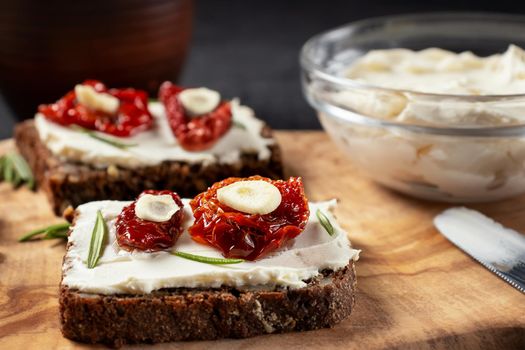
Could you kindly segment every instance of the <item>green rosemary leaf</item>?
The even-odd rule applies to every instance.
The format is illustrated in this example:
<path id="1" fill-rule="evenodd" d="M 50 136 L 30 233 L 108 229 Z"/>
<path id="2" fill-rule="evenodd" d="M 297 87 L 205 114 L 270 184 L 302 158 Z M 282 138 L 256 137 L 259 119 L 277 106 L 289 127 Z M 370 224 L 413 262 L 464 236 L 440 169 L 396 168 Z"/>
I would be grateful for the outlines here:
<path id="1" fill-rule="evenodd" d="M 34 186 L 34 177 L 32 173 L 31 169 L 25 159 L 21 155 L 13 153 L 9 155 L 14 168 L 19 179 L 27 184 L 31 190 Z"/>
<path id="2" fill-rule="evenodd" d="M 12 172 L 14 173 L 13 174 L 11 182 L 14 188 L 17 188 L 21 182 L 22 180 L 18 173 L 17 174 L 16 170 Z"/>
<path id="3" fill-rule="evenodd" d="M 160 101 L 156 98 L 149 98 L 148 101 L 149 103 L 158 102 Z"/>
<path id="4" fill-rule="evenodd" d="M 34 178 L 31 170 L 29 166 L 22 156 L 14 153 L 11 153 L 0 157 L 0 179 L 11 183 L 15 187 L 23 183 L 26 183 L 28 187 L 32 189 L 34 186 Z"/>
<path id="5" fill-rule="evenodd" d="M 41 234 L 50 235 L 52 235 L 58 232 L 66 232 L 66 235 L 69 229 L 70 225 L 69 223 L 61 223 L 38 229 L 29 232 L 25 234 L 21 237 L 19 238 L 19 242 L 23 242 L 28 241 L 37 236 Z"/>
<path id="6" fill-rule="evenodd" d="M 65 230 L 60 231 L 51 231 L 46 233 L 43 237 L 43 239 L 47 240 L 52 239 L 67 239 L 68 237 L 67 232 L 69 231 L 67 230 Z"/>
<path id="7" fill-rule="evenodd" d="M 14 168 L 12 162 L 8 156 L 6 156 L 4 162 L 3 173 L 3 177 L 6 182 L 10 182 L 10 184 L 13 180 L 14 174 Z"/>
<path id="8" fill-rule="evenodd" d="M 97 264 L 103 251 L 103 244 L 106 238 L 108 230 L 106 223 L 104 219 L 100 210 L 97 211 L 96 221 L 93 230 L 90 243 L 87 261 L 87 266 L 89 269 L 94 268 Z"/>
<path id="9" fill-rule="evenodd" d="M 0 159 L 0 180 L 3 180 L 4 178 L 3 171 L 4 173 L 5 161 L 6 157 L 5 156 L 1 156 Z"/>
<path id="10" fill-rule="evenodd" d="M 34 190 L 35 186 L 35 181 L 34 177 L 29 178 L 31 179 L 26 180 L 27 182 L 27 187 L 32 190 Z"/>
<path id="11" fill-rule="evenodd" d="M 89 132 L 88 135 L 92 138 L 97 140 L 108 144 L 120 149 L 128 149 L 126 148 L 137 146 L 137 144 L 132 144 L 124 143 L 101 136 L 92 132 Z"/>
<path id="12" fill-rule="evenodd" d="M 72 129 L 78 131 L 87 135 L 92 138 L 110 145 L 117 148 L 122 149 L 128 149 L 126 148 L 137 146 L 137 144 L 133 144 L 125 143 L 109 138 L 107 138 L 98 134 L 97 133 L 87 129 L 81 127 L 76 125 L 75 124 L 72 128 Z"/>
<path id="13" fill-rule="evenodd" d="M 236 120 L 232 120 L 232 125 L 238 128 L 245 130 L 247 130 L 247 127 L 242 123 Z"/>
<path id="14" fill-rule="evenodd" d="M 320 223 L 329 235 L 332 236 L 335 232 L 335 230 L 331 223 L 325 214 L 319 209 L 317 209 L 316 214 L 317 217 Z"/>
<path id="15" fill-rule="evenodd" d="M 245 261 L 244 259 L 233 259 L 219 258 L 215 258 L 198 255 L 188 253 L 184 252 L 177 251 L 173 252 L 172 253 L 172 254 L 182 258 L 199 262 L 204 263 L 217 265 L 226 264 L 234 264 L 241 263 Z"/>

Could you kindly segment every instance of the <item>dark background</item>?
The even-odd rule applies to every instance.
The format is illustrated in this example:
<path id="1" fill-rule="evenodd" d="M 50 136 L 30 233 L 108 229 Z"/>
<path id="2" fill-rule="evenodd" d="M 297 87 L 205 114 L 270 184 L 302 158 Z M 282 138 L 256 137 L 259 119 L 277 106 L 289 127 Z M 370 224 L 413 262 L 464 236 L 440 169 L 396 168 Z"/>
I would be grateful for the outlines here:
<path id="1" fill-rule="evenodd" d="M 190 86 L 208 86 L 220 91 L 227 97 L 240 97 L 242 102 L 254 108 L 258 116 L 266 120 L 276 129 L 314 129 L 320 127 L 315 115 L 302 97 L 299 76 L 298 54 L 303 43 L 314 34 L 359 19 L 375 16 L 413 12 L 444 11 L 458 10 L 465 11 L 493 11 L 515 13 L 525 13 L 525 3 L 518 1 L 394 1 L 338 0 L 296 1 L 272 0 L 196 0 L 195 22 L 192 46 L 180 83 Z M 13 115 L 0 96 L 0 138 L 10 137 L 14 123 Z"/>

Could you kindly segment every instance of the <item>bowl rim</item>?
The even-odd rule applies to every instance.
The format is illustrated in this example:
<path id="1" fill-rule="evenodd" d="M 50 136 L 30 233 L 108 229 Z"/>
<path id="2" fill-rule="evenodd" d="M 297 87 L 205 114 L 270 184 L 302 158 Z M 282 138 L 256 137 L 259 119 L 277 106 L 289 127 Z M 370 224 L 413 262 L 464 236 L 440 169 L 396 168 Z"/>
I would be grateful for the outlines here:
<path id="1" fill-rule="evenodd" d="M 344 87 L 367 89 L 371 89 L 391 93 L 399 93 L 439 98 L 446 98 L 459 99 L 466 101 L 486 102 L 496 100 L 506 99 L 525 98 L 525 93 L 515 94 L 502 94 L 480 95 L 431 93 L 407 89 L 399 89 L 383 87 L 372 84 L 359 82 L 353 79 L 335 75 L 328 72 L 313 61 L 308 53 L 323 39 L 331 37 L 345 37 L 359 27 L 377 23 L 383 23 L 387 21 L 396 21 L 419 20 L 423 17 L 446 20 L 454 19 L 477 20 L 498 20 L 522 22 L 525 27 L 525 15 L 508 14 L 497 12 L 485 12 L 441 11 L 439 12 L 424 12 L 396 15 L 379 16 L 355 21 L 327 30 L 315 35 L 307 40 L 303 45 L 300 51 L 299 58 L 302 69 L 306 70 L 317 77 L 330 83 Z"/>

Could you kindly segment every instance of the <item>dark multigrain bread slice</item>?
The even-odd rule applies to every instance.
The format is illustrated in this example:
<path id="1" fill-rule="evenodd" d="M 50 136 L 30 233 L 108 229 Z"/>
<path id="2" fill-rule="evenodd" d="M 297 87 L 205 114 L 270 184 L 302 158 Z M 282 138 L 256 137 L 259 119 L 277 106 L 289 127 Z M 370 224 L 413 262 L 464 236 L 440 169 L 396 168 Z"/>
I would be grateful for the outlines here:
<path id="1" fill-rule="evenodd" d="M 354 265 L 352 260 L 347 267 L 337 271 L 326 271 L 319 277 L 309 281 L 306 287 L 298 289 L 284 289 L 268 291 L 253 291 L 228 288 L 214 289 L 167 289 L 141 295 L 111 295 L 85 294 L 62 285 L 60 291 L 60 309 L 62 332 L 65 337 L 87 343 L 103 343 L 117 347 L 127 343 L 152 343 L 185 340 L 209 340 L 221 338 L 244 338 L 263 334 L 318 329 L 332 326 L 349 316 L 354 304 L 356 281 Z"/>
<path id="2" fill-rule="evenodd" d="M 75 207 L 83 203 L 96 200 L 110 199 L 117 200 L 132 200 L 145 189 L 170 189 L 175 191 L 183 197 L 192 197 L 202 191 L 215 182 L 231 176 L 244 177 L 257 174 L 265 177 L 276 178 L 282 178 L 282 166 L 280 149 L 277 144 L 270 146 L 271 156 L 268 160 L 259 160 L 257 154 L 249 153 L 242 154 L 240 163 L 234 164 L 225 164 L 217 163 L 207 164 L 199 163 L 191 164 L 181 161 L 166 161 L 158 165 L 129 169 L 112 166 L 105 168 L 97 168 L 84 164 L 63 161 L 54 156 L 40 140 L 33 121 L 29 120 L 19 124 L 15 129 L 15 138 L 18 149 L 29 164 L 36 178 L 39 187 L 45 191 L 56 214 L 61 214 L 63 210 L 69 206 Z M 262 132 L 263 137 L 271 138 L 271 131 L 267 126 Z"/>

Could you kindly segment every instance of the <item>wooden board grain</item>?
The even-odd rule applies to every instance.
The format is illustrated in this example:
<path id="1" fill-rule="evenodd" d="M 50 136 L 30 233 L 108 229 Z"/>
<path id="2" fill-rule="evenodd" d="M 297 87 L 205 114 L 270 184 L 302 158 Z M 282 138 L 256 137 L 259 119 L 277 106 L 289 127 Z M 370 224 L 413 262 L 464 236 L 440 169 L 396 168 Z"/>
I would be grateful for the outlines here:
<path id="1" fill-rule="evenodd" d="M 302 333 L 261 336 L 251 339 L 159 344 L 151 347 L 161 349 L 191 349 L 210 348 L 231 350 L 269 348 L 303 349 L 308 348 L 343 349 L 354 348 L 377 349 L 391 348 L 474 349 L 482 348 L 509 349 L 525 347 L 525 296 L 482 267 L 443 238 L 432 225 L 432 218 L 448 205 L 414 200 L 385 189 L 358 175 L 355 169 L 334 146 L 325 134 L 320 132 L 278 132 L 277 137 L 282 145 L 288 174 L 303 176 L 310 200 L 340 198 L 340 206 L 336 213 L 355 246 L 363 251 L 357 266 L 358 278 L 358 292 L 356 308 L 350 318 L 334 328 Z M 24 188 L 14 191 L 6 184 L 0 184 L 0 329 L 0 349 L 64 349 L 89 347 L 63 338 L 59 330 L 57 295 L 64 244 L 57 241 L 18 243 L 17 239 L 23 232 L 59 221 L 52 214 L 43 194 L 30 192 Z M 470 206 L 521 232 L 525 232 L 525 196 L 506 201 Z M 11 141 L 0 143 L 0 154 L 13 148 Z"/>

